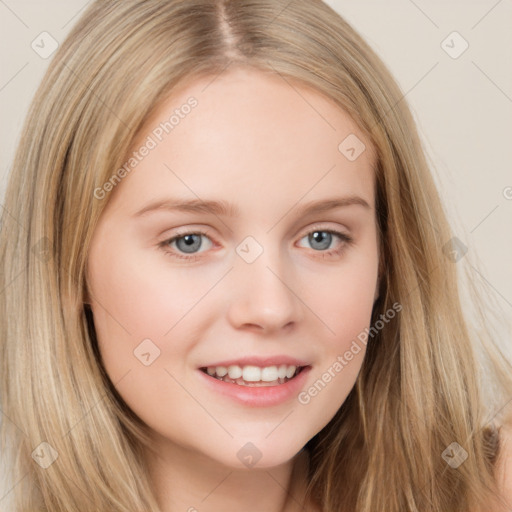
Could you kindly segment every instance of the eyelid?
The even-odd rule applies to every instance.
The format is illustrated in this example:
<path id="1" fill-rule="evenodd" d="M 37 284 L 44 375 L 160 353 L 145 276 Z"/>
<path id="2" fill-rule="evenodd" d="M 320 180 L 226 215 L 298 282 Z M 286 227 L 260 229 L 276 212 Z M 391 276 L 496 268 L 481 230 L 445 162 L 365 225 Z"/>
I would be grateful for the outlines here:
<path id="1" fill-rule="evenodd" d="M 211 239 L 213 242 L 217 243 L 216 238 L 211 235 L 211 229 L 203 227 L 180 227 L 170 236 L 163 236 L 160 243 L 167 243 L 175 239 L 186 235 L 195 234 L 199 234 L 204 235 Z M 343 233 L 341 228 L 337 226 L 335 227 L 326 226 L 327 222 L 316 222 L 306 228 L 304 228 L 295 233 L 294 238 L 301 234 L 300 239 L 316 230 L 321 231 L 339 232 L 349 238 L 350 238 L 349 232 Z M 347 231 L 349 231 L 346 227 Z"/>
<path id="2" fill-rule="evenodd" d="M 308 234 L 315 231 L 323 231 L 338 232 L 348 237 L 350 236 L 347 228 L 344 229 L 348 232 L 346 233 L 342 232 L 343 228 L 339 226 L 332 227 L 327 225 L 329 222 L 316 222 L 304 229 L 299 231 L 301 234 L 300 238 L 302 238 Z"/>

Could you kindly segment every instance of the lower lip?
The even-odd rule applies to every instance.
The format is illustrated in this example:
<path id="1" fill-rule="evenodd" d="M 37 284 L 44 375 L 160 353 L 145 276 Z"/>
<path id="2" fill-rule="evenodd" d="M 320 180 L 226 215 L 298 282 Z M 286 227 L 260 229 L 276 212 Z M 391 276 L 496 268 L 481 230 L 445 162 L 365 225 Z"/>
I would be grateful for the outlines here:
<path id="1" fill-rule="evenodd" d="M 214 391 L 224 395 L 244 405 L 252 407 L 268 407 L 281 404 L 298 395 L 304 385 L 311 366 L 303 367 L 301 372 L 293 378 L 285 383 L 272 386 L 251 387 L 225 382 L 210 376 L 201 370 L 197 370 L 202 376 L 207 386 Z"/>

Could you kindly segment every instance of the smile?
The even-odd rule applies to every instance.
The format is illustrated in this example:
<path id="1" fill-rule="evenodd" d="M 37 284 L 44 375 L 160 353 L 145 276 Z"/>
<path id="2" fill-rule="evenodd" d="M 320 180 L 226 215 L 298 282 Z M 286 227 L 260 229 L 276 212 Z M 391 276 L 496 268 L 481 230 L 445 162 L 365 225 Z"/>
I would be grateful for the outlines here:
<path id="1" fill-rule="evenodd" d="M 282 364 L 278 366 L 272 366 L 260 367 L 253 365 L 249 365 L 241 366 L 237 365 L 223 366 L 212 366 L 200 368 L 203 372 L 216 379 L 228 383 L 251 387 L 256 387 L 275 386 L 284 384 L 292 379 L 302 371 L 304 367 L 299 366 Z"/>

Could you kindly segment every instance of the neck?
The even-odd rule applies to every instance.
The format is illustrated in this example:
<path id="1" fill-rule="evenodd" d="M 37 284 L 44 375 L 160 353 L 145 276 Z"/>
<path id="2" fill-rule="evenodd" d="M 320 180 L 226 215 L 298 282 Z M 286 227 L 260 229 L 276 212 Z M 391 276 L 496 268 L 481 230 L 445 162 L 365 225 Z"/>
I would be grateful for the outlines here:
<path id="1" fill-rule="evenodd" d="M 247 470 L 229 467 L 198 452 L 176 444 L 166 441 L 162 449 L 160 445 L 158 452 L 146 452 L 147 463 L 156 494 L 162 512 L 181 510 L 189 512 L 212 512 L 220 510 L 227 512 L 262 512 L 295 512 L 314 509 L 304 509 L 309 457 L 307 451 L 303 450 L 290 460 L 276 467 Z"/>

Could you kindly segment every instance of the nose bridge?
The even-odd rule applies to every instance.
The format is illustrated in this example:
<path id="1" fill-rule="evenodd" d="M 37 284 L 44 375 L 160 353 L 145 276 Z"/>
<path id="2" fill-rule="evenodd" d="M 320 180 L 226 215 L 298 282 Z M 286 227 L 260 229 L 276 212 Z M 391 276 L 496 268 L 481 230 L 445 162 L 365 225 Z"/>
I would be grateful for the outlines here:
<path id="1" fill-rule="evenodd" d="M 230 320 L 238 326 L 245 324 L 253 324 L 265 329 L 276 329 L 287 325 L 300 319 L 301 311 L 300 302 L 293 292 L 293 272 L 286 255 L 278 244 L 271 242 L 272 236 L 260 237 L 258 241 L 254 236 L 247 236 L 236 248 L 237 256 L 232 275 L 232 292 L 229 308 Z"/>

